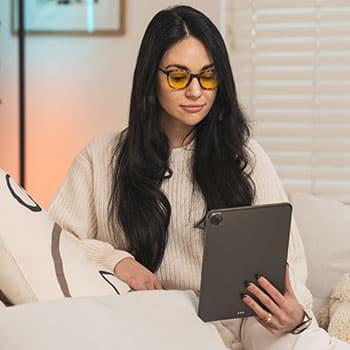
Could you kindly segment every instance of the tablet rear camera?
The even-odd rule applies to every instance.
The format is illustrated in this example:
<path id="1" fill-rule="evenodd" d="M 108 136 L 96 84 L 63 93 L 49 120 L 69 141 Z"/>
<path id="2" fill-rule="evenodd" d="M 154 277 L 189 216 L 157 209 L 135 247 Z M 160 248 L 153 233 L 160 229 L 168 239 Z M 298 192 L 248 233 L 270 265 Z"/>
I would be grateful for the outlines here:
<path id="1" fill-rule="evenodd" d="M 222 221 L 223 221 L 223 217 L 222 213 L 212 213 L 210 216 L 210 222 L 212 225 L 216 225 L 217 226 L 221 225 Z"/>

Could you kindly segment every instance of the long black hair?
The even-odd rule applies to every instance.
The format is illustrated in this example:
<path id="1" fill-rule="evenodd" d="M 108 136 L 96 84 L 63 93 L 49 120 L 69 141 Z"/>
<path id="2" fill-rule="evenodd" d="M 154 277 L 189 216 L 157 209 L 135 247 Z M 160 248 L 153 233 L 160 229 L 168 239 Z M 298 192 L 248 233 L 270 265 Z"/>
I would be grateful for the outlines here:
<path id="1" fill-rule="evenodd" d="M 168 160 L 170 153 L 168 139 L 160 123 L 160 105 L 157 98 L 157 71 L 164 53 L 174 44 L 189 35 L 201 41 L 212 57 L 219 81 L 215 101 L 209 113 L 194 129 L 195 145 L 192 173 L 193 186 L 203 193 L 207 210 L 218 208 L 251 205 L 255 194 L 255 187 L 249 172 L 245 171 L 250 159 L 246 148 L 250 135 L 249 125 L 238 104 L 235 86 L 227 52 L 223 39 L 217 28 L 206 15 L 195 9 L 188 6 L 176 6 L 157 13 L 149 23 L 141 43 L 134 73 L 128 128 L 122 132 L 112 158 L 113 173 L 112 188 L 109 205 L 109 217 L 112 230 L 119 223 L 123 230 L 128 244 L 128 248 L 138 261 L 153 272 L 158 269 L 162 261 L 168 238 L 168 229 L 171 213 L 170 203 L 161 189 L 162 180 L 171 172 Z"/>

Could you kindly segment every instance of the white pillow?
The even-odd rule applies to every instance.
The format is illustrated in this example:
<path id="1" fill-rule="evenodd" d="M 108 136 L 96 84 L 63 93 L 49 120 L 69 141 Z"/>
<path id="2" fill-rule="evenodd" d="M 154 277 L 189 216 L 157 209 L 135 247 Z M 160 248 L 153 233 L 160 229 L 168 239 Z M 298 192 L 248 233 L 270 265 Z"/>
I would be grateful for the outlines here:
<path id="1" fill-rule="evenodd" d="M 323 305 L 328 304 L 328 298 L 332 289 L 343 274 L 350 271 L 350 207 L 338 201 L 309 194 L 303 193 L 291 193 L 290 199 L 294 207 L 294 215 L 304 244 L 309 273 L 307 284 L 314 297 L 314 312 L 317 313 Z"/>
<path id="2" fill-rule="evenodd" d="M 132 292 L 118 297 L 113 296 L 88 298 L 74 298 L 10 307 L 0 312 L 0 350 L 52 350 L 75 349 L 94 350 L 98 349 L 109 350 L 123 349 L 128 350 L 150 349 L 155 350 L 225 350 L 226 348 L 218 332 L 213 324 L 203 322 L 197 315 L 198 301 L 193 291 L 173 291 L 156 290 Z"/>
<path id="3" fill-rule="evenodd" d="M 33 302 L 65 297 L 112 295 L 123 294 L 130 290 L 128 286 L 109 271 L 93 262 L 89 261 L 84 250 L 79 244 L 79 239 L 63 230 L 53 222 L 46 212 L 20 187 L 16 184 L 10 176 L 0 170 L 0 211 L 1 215 L 0 226 L 0 291 L 14 304 Z"/>

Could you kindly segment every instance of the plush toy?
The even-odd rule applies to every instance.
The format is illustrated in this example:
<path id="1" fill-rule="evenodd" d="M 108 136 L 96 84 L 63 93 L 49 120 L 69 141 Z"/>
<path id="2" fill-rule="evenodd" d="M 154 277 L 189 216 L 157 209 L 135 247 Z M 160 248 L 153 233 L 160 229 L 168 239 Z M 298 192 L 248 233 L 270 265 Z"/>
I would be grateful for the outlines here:
<path id="1" fill-rule="evenodd" d="M 317 315 L 317 319 L 319 323 L 320 327 L 326 329 L 330 335 L 342 340 L 350 343 L 350 273 L 345 273 L 342 277 L 331 292 L 329 304 L 321 309 Z"/>

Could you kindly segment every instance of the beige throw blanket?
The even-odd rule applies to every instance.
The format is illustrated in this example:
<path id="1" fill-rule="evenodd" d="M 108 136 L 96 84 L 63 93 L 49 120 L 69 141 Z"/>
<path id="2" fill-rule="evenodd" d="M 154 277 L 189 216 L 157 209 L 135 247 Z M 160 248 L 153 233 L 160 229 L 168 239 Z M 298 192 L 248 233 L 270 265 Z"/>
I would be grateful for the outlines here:
<path id="1" fill-rule="evenodd" d="M 321 309 L 317 316 L 320 327 L 326 329 L 330 335 L 335 337 L 339 339 L 350 343 L 350 273 L 345 273 L 336 285 L 331 294 L 329 304 Z"/>

